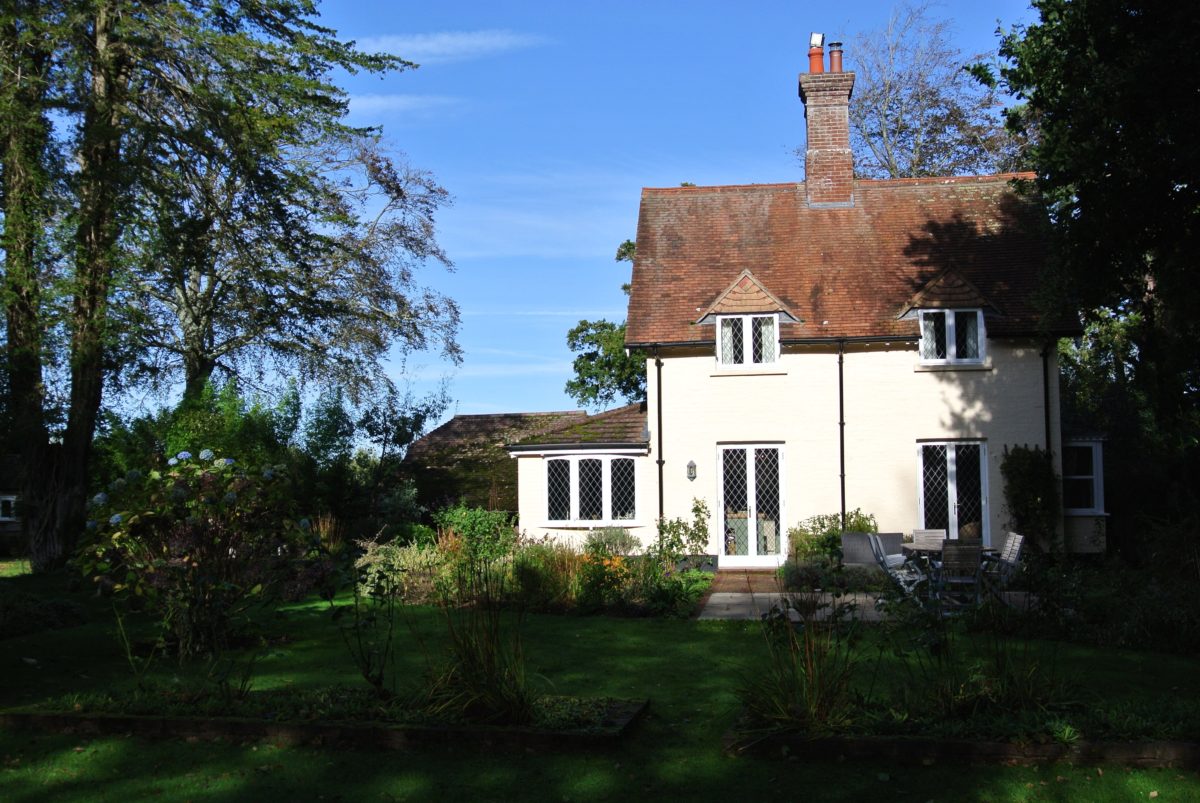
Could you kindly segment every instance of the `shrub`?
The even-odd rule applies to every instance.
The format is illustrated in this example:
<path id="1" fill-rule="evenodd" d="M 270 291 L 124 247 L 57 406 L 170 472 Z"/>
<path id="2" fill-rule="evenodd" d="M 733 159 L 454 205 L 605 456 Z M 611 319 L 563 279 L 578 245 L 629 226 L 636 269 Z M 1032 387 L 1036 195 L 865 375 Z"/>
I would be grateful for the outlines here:
<path id="1" fill-rule="evenodd" d="M 509 514 L 503 511 L 494 511 L 476 507 L 467 507 L 462 502 L 434 513 L 434 520 L 439 529 L 439 537 L 447 537 L 460 539 L 464 557 L 472 561 L 491 561 L 511 554 L 516 542 L 516 534 Z"/>
<path id="2" fill-rule="evenodd" d="M 638 553 L 641 549 L 641 544 L 638 538 L 630 533 L 628 529 L 616 527 L 606 527 L 588 532 L 585 542 L 585 551 L 598 548 L 608 554 L 626 556 Z"/>
<path id="3" fill-rule="evenodd" d="M 1006 508 L 1010 517 L 1009 528 L 1026 536 L 1039 546 L 1057 551 L 1061 546 L 1058 530 L 1061 519 L 1061 509 L 1059 493 L 1060 481 L 1054 470 L 1051 453 L 1038 447 L 1019 446 L 1009 447 L 1005 445 L 1001 464 Z"/>
<path id="4" fill-rule="evenodd" d="M 841 554 L 841 532 L 878 532 L 878 526 L 873 514 L 866 514 L 857 508 L 852 511 L 848 511 L 846 517 L 846 525 L 843 529 L 841 514 L 837 513 L 817 515 L 809 518 L 788 530 L 788 535 L 792 559 L 799 562 L 816 560 L 821 558 L 840 560 Z"/>
<path id="5" fill-rule="evenodd" d="M 364 597 L 394 596 L 409 604 L 433 604 L 439 600 L 438 584 L 446 578 L 449 563 L 445 555 L 432 545 L 409 544 L 393 542 L 382 543 L 372 540 L 357 541 L 362 553 L 354 563 L 358 574 L 358 593 Z"/>
<path id="6" fill-rule="evenodd" d="M 131 472 L 93 499 L 87 539 L 77 555 L 75 564 L 105 591 L 144 606 L 157 617 L 164 637 L 180 658 L 218 653 L 228 644 L 232 624 L 252 607 L 277 601 L 287 591 L 298 595 L 297 579 L 313 584 L 322 580 L 326 572 L 300 572 L 319 551 L 306 520 L 296 520 L 291 514 L 286 480 L 279 469 L 252 470 L 204 450 L 196 460 L 186 451 L 169 460 L 166 471 Z"/>
<path id="7" fill-rule="evenodd" d="M 579 574 L 578 607 L 585 612 L 592 612 L 609 607 L 625 607 L 630 600 L 632 575 L 631 562 L 637 559 L 621 555 L 615 555 L 608 551 L 604 544 L 594 543 L 587 546 Z"/>

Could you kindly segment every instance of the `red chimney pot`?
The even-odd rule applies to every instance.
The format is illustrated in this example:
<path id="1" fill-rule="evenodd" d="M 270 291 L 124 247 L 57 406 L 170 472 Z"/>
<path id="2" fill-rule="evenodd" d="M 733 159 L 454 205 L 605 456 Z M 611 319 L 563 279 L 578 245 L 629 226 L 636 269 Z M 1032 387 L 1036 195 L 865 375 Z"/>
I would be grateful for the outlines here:
<path id="1" fill-rule="evenodd" d="M 824 51 L 822 46 L 811 46 L 809 52 L 809 72 L 813 74 L 820 74 L 824 73 Z"/>

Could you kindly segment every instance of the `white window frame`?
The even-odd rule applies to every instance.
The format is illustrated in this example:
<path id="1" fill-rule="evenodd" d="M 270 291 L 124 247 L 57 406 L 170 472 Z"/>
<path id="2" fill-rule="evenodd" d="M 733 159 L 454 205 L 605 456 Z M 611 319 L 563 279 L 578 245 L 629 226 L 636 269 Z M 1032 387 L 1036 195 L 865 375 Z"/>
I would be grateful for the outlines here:
<path id="1" fill-rule="evenodd" d="M 14 495 L 0 495 L 0 503 L 7 503 L 13 515 L 3 515 L 3 505 L 0 504 L 0 521 L 18 521 L 19 519 L 16 513 L 16 508 L 18 497 Z"/>
<path id="2" fill-rule="evenodd" d="M 956 446 L 979 446 L 981 497 L 980 501 L 981 535 L 984 546 L 991 547 L 990 513 L 989 458 L 987 440 L 923 440 L 917 442 L 917 521 L 921 528 L 925 527 L 926 515 L 924 446 L 947 446 L 946 456 L 948 517 L 947 537 L 958 537 L 960 525 L 958 518 L 958 475 Z"/>
<path id="3" fill-rule="evenodd" d="M 1064 442 L 1064 452 L 1070 448 L 1090 448 L 1092 456 L 1092 473 L 1088 475 L 1081 474 L 1071 475 L 1066 474 L 1065 455 L 1062 479 L 1064 484 L 1064 515 L 1077 516 L 1086 516 L 1105 515 L 1103 453 L 1103 442 L 1099 440 L 1072 440 Z M 1093 508 L 1069 508 L 1065 506 L 1065 486 L 1068 479 L 1087 479 L 1092 482 L 1093 496 Z"/>
<path id="4" fill-rule="evenodd" d="M 962 309 L 927 309 L 919 311 L 918 318 L 921 339 L 918 345 L 921 365 L 981 365 L 985 363 L 987 355 L 986 346 L 987 339 L 984 316 L 980 308 L 964 308 Z M 972 313 L 976 316 L 977 328 L 977 357 L 959 358 L 957 354 L 957 344 L 956 329 L 958 316 Z M 946 358 L 924 358 L 926 339 L 925 319 L 935 315 L 943 315 L 945 322 Z"/>
<path id="5" fill-rule="evenodd" d="M 740 442 L 718 443 L 716 454 L 716 490 L 717 506 L 712 519 L 715 526 L 712 531 L 716 533 L 716 551 L 720 556 L 720 564 L 731 567 L 780 566 L 786 559 L 788 551 L 785 523 L 787 519 L 787 492 L 785 454 L 786 450 L 783 442 Z M 731 450 L 747 450 L 747 468 L 753 462 L 753 452 L 757 449 L 772 449 L 777 451 L 777 472 L 779 517 L 777 537 L 781 546 L 777 554 L 757 554 L 758 526 L 757 510 L 747 509 L 748 520 L 752 526 L 748 533 L 748 555 L 729 555 L 725 553 L 725 497 L 724 452 Z M 748 470 L 746 492 L 748 502 L 752 507 L 757 494 L 757 470 Z"/>
<path id="6" fill-rule="evenodd" d="M 549 525 L 600 527 L 610 526 L 623 527 L 631 526 L 637 520 L 638 484 L 638 462 L 635 456 L 620 454 L 573 454 L 571 455 L 549 455 L 545 457 L 545 485 L 544 514 Z M 579 488 L 579 464 L 580 460 L 600 460 L 602 473 L 601 480 L 603 517 L 599 519 L 580 519 Z M 612 506 L 612 463 L 616 460 L 630 460 L 633 468 L 633 494 L 634 510 L 631 518 L 621 519 L 611 518 Z M 570 515 L 568 519 L 550 519 L 550 485 L 549 481 L 550 465 L 553 460 L 567 461 L 569 465 Z"/>
<path id="7" fill-rule="evenodd" d="M 780 315 L 776 313 L 755 313 L 743 315 L 724 315 L 716 317 L 716 332 L 715 355 L 718 366 L 728 369 L 750 369 L 760 366 L 769 366 L 776 365 L 780 359 Z M 770 361 L 754 362 L 753 357 L 753 319 L 772 318 L 773 341 L 772 346 L 772 357 Z M 742 362 L 725 362 L 722 356 L 722 333 L 726 321 L 740 322 L 742 334 Z"/>

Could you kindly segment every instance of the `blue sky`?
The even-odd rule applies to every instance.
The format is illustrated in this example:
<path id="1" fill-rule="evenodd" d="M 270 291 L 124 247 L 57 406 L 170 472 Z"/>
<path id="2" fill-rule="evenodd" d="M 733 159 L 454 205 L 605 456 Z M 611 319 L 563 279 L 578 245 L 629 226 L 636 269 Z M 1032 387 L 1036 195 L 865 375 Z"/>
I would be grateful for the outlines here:
<path id="1" fill-rule="evenodd" d="M 454 205 L 439 214 L 439 240 L 456 266 L 452 274 L 430 265 L 421 278 L 457 300 L 463 313 L 460 340 L 466 356 L 458 367 L 421 353 L 391 363 L 394 376 L 420 394 L 448 378 L 452 404 L 447 414 L 571 409 L 577 406 L 562 390 L 572 371 L 565 333 L 582 318 L 623 320 L 628 264 L 613 261 L 617 244 L 634 236 L 641 187 L 802 181 L 802 166 L 793 152 L 804 142 L 804 110 L 797 95 L 797 74 L 806 67 L 807 39 L 812 30 L 849 41 L 856 32 L 881 28 L 894 6 L 889 2 L 723 2 L 668 0 L 633 2 L 454 2 L 402 4 L 372 0 L 325 0 L 321 21 L 366 49 L 391 52 L 422 65 L 416 70 L 390 75 L 345 77 L 354 124 L 382 126 L 385 139 L 415 166 L 429 171 L 454 195 Z M 935 5 L 932 16 L 952 20 L 955 40 L 966 53 L 995 50 L 995 28 L 1034 19 L 1026 3 L 995 0 Z M 854 69 L 854 52 L 847 48 L 846 69 Z"/>

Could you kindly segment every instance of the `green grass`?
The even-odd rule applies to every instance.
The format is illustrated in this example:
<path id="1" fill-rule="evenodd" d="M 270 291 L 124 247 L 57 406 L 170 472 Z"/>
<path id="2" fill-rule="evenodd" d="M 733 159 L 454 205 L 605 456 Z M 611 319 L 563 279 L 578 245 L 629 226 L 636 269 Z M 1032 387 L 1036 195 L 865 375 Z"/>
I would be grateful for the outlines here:
<path id="1" fill-rule="evenodd" d="M 650 711 L 626 743 L 611 752 L 471 751 L 446 747 L 409 753 L 327 751 L 223 741 L 158 741 L 0 731 L 0 801 L 249 800 L 624 800 L 628 799 L 751 800 L 1131 801 L 1136 800 L 1200 800 L 1200 776 L 1193 772 L 1057 766 L 1043 768 L 930 766 L 727 757 L 721 750 L 721 737 L 740 711 L 736 689 L 766 654 L 755 623 L 531 616 L 526 619 L 525 646 L 530 666 L 551 693 L 652 699 Z M 105 602 L 88 600 L 94 616 L 88 625 L 0 642 L 0 707 L 30 705 L 54 696 L 100 692 L 129 684 L 129 677 Z M 282 636 L 258 663 L 254 687 L 268 689 L 359 682 L 321 603 L 295 605 L 271 622 Z M 1086 679 L 1099 695 L 1139 703 L 1194 689 L 1195 663 L 1178 657 L 1064 647 L 1058 652 L 1066 668 Z M 435 610 L 417 609 L 409 613 L 398 658 L 402 678 L 413 679 L 424 670 L 425 660 L 418 640 L 440 646 L 441 623 Z M 56 582 L 38 576 L 0 580 L 28 591 L 52 592 Z M 180 671 L 167 662 L 160 678 L 168 682 Z"/>
<path id="2" fill-rule="evenodd" d="M 7 578 L 30 574 L 31 569 L 28 559 L 18 558 L 5 558 L 0 560 L 0 578 Z"/>

